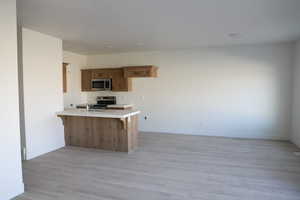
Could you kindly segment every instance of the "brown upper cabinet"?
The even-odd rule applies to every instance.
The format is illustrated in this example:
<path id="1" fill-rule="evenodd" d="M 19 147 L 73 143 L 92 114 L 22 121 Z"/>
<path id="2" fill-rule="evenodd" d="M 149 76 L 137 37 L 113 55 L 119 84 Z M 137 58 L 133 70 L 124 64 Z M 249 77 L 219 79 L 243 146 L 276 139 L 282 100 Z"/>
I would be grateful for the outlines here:
<path id="1" fill-rule="evenodd" d="M 91 85 L 92 77 L 92 70 L 81 70 L 81 83 L 82 91 L 91 91 L 92 89 Z"/>
<path id="2" fill-rule="evenodd" d="M 111 74 L 112 72 L 112 91 L 132 91 L 132 80 L 133 79 L 124 77 L 124 73 L 122 68 L 115 68 L 117 69 L 112 69 Z"/>
<path id="3" fill-rule="evenodd" d="M 124 76 L 128 78 L 148 77 L 157 77 L 157 72 L 158 68 L 154 66 L 135 66 L 131 67 L 123 67 L 124 71 Z"/>
<path id="4" fill-rule="evenodd" d="M 82 87 L 82 91 L 93 91 L 91 87 L 91 81 L 94 79 L 112 79 L 112 91 L 131 91 L 132 89 L 132 79 L 130 78 L 141 77 L 157 77 L 157 69 L 159 68 L 152 66 L 136 66 L 132 67 L 110 68 L 89 69 L 81 70 L 81 74 L 82 80 L 81 79 Z"/>
<path id="5" fill-rule="evenodd" d="M 92 72 L 92 79 L 107 79 L 112 78 L 113 74 L 112 73 L 112 69 L 93 69 Z"/>

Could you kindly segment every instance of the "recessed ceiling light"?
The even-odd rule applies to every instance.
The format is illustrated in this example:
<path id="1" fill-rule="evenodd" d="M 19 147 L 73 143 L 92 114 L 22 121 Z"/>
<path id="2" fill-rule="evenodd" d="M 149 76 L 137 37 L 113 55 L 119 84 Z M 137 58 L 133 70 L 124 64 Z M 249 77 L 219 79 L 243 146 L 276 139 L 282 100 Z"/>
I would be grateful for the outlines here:
<path id="1" fill-rule="evenodd" d="M 241 35 L 238 33 L 230 33 L 227 35 L 231 38 L 235 39 L 240 37 Z"/>

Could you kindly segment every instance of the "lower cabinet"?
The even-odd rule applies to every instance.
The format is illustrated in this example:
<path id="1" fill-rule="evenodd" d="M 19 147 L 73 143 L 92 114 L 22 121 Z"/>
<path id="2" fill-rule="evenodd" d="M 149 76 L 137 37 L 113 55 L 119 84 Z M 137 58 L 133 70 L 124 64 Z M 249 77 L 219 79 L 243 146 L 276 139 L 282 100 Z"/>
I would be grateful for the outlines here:
<path id="1" fill-rule="evenodd" d="M 138 144 L 138 115 L 132 116 L 124 119 L 112 118 L 88 117 L 74 116 L 60 116 L 63 120 L 65 136 L 65 141 L 67 146 L 75 146 L 89 148 L 94 148 L 114 151 L 125 152 L 130 152 L 136 149 Z"/>

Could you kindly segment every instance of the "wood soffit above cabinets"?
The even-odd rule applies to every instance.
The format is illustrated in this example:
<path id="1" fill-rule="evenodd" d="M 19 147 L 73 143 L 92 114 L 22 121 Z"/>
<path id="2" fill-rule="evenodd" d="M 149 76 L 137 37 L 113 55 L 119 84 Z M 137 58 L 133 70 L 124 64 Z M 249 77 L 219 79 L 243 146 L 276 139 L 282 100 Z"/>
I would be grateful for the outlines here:
<path id="1" fill-rule="evenodd" d="M 93 91 L 91 87 L 91 81 L 94 79 L 108 79 L 106 78 L 112 79 L 112 91 L 131 91 L 132 89 L 132 78 L 140 78 L 153 77 L 157 77 L 158 73 L 157 74 L 158 69 L 159 68 L 151 65 L 147 65 L 145 66 L 129 66 L 117 68 L 102 68 L 82 69 L 81 72 L 81 76 L 82 78 L 81 83 L 82 87 L 82 91 Z"/>

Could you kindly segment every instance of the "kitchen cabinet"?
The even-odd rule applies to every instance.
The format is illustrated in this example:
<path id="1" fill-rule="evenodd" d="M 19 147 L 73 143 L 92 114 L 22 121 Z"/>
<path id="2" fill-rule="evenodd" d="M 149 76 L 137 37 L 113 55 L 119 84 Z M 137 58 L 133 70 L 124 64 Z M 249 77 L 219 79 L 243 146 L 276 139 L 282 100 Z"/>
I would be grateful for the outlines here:
<path id="1" fill-rule="evenodd" d="M 130 67 L 123 67 L 124 73 L 124 77 L 128 78 L 149 77 L 157 77 L 157 69 L 159 68 L 152 66 L 134 66 Z"/>
<path id="2" fill-rule="evenodd" d="M 112 91 L 118 92 L 119 91 L 131 91 L 132 87 L 132 80 L 124 77 L 124 73 L 122 68 L 106 68 L 104 69 L 92 69 L 92 79 L 112 79 Z"/>
<path id="3" fill-rule="evenodd" d="M 57 115 L 63 120 L 65 140 L 66 146 L 74 146 L 86 148 L 93 148 L 113 151 L 122 152 L 131 152 L 138 148 L 138 116 L 139 112 L 135 112 L 135 113 L 129 116 L 123 117 L 120 113 L 120 117 L 117 116 L 113 118 L 107 117 L 106 116 L 102 117 L 101 115 L 105 115 L 105 111 L 95 115 L 96 112 L 88 112 L 83 115 L 78 115 L 74 116 L 67 112 L 62 112 Z M 123 112 L 131 113 L 131 111 L 121 111 L 119 112 Z M 92 116 L 87 116 L 91 113 L 92 113 Z M 118 113 L 119 111 L 115 111 L 114 113 Z"/>
<path id="4" fill-rule="evenodd" d="M 81 83 L 82 91 L 91 91 L 92 88 L 91 87 L 92 74 L 92 70 L 81 70 Z"/>
<path id="5" fill-rule="evenodd" d="M 62 68 L 63 66 L 63 93 L 67 93 L 67 67 L 68 63 L 63 63 Z"/>
<path id="6" fill-rule="evenodd" d="M 112 69 L 111 74 L 112 72 L 112 91 L 131 91 L 132 89 L 132 79 L 130 78 L 125 78 L 124 75 L 123 69 L 119 68 L 120 69 Z"/>
<path id="7" fill-rule="evenodd" d="M 157 67 L 152 66 L 148 65 L 150 66 L 135 66 L 131 67 L 111 68 L 89 69 L 81 70 L 82 84 L 82 91 L 94 91 L 92 90 L 91 81 L 94 79 L 111 79 L 112 81 L 112 91 L 116 92 L 121 91 L 132 91 L 132 78 L 145 77 L 157 77 Z"/>
<path id="8" fill-rule="evenodd" d="M 110 78 L 111 80 L 112 76 L 112 70 L 110 69 L 95 69 L 93 70 L 92 71 L 92 79 L 108 79 Z"/>
<path id="9" fill-rule="evenodd" d="M 119 91 L 131 91 L 132 89 L 132 81 L 130 78 L 126 78 L 124 77 L 124 73 L 122 68 L 113 68 L 109 69 L 93 69 L 81 70 L 81 74 L 82 80 L 81 79 L 82 85 L 82 91 L 93 91 L 91 87 L 91 81 L 94 79 L 112 79 L 112 91 L 118 92 Z"/>

